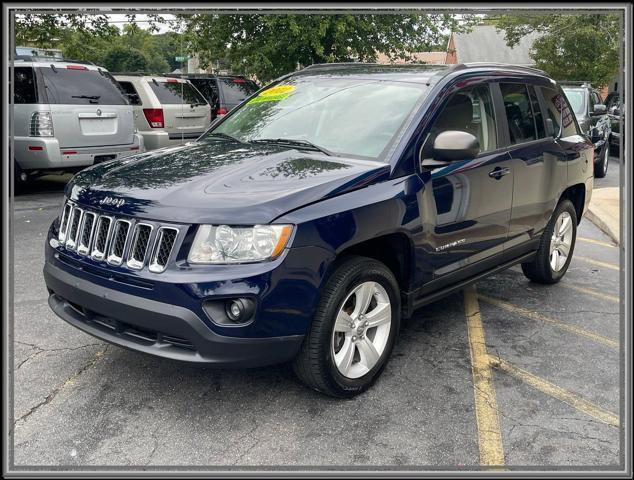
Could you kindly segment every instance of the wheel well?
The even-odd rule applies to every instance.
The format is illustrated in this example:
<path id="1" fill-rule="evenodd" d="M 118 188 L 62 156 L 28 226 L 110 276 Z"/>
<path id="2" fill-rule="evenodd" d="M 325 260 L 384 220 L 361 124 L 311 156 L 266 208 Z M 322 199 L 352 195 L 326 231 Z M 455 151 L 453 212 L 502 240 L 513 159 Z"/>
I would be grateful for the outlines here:
<path id="1" fill-rule="evenodd" d="M 562 194 L 560 200 L 566 198 L 570 200 L 573 204 L 575 208 L 577 217 L 577 223 L 579 223 L 583 214 L 583 210 L 585 202 L 585 185 L 581 184 L 577 184 L 567 188 Z"/>
<path id="2" fill-rule="evenodd" d="M 409 285 L 411 273 L 411 243 L 409 239 L 405 234 L 399 233 L 393 233 L 359 243 L 345 249 L 338 254 L 338 260 L 351 255 L 359 255 L 375 259 L 385 264 L 392 272 L 395 276 L 401 290 L 405 291 L 409 289 Z"/>

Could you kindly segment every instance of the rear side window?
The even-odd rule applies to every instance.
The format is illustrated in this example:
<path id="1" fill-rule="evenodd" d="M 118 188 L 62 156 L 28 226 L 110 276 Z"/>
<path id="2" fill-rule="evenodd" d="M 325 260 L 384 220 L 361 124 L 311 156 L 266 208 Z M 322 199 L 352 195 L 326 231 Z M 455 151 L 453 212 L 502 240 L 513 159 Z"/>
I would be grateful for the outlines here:
<path id="1" fill-rule="evenodd" d="M 533 115 L 538 138 L 545 138 L 545 129 L 543 116 L 542 111 L 533 86 L 527 86 L 528 91 L 530 96 Z"/>
<path id="2" fill-rule="evenodd" d="M 222 90 L 223 97 L 223 101 L 228 104 L 239 104 L 258 90 L 257 84 L 249 80 L 241 78 L 220 78 L 219 83 Z"/>
<path id="3" fill-rule="evenodd" d="M 217 107 L 219 100 L 217 82 L 213 79 L 188 79 L 203 95 L 212 106 Z"/>
<path id="4" fill-rule="evenodd" d="M 142 102 L 139 96 L 137 91 L 132 83 L 127 81 L 118 81 L 129 101 L 133 105 L 142 105 Z"/>
<path id="5" fill-rule="evenodd" d="M 148 81 L 149 84 L 161 104 L 207 104 L 207 103 L 203 96 L 190 83 L 178 82 L 170 82 Z"/>
<path id="6" fill-rule="evenodd" d="M 42 76 L 46 92 L 48 103 L 54 104 L 105 105 L 124 105 L 128 104 L 123 91 L 119 85 L 109 73 L 101 70 L 90 70 L 79 67 L 72 68 L 60 67 L 42 67 L 38 69 Z"/>
<path id="7" fill-rule="evenodd" d="M 552 120 L 557 136 L 566 137 L 581 134 L 571 107 L 566 96 L 560 91 L 554 88 L 540 87 L 546 104 L 548 117 Z"/>
<path id="8" fill-rule="evenodd" d="M 29 67 L 16 67 L 14 70 L 14 104 L 33 104 L 37 103 L 37 99 L 35 82 L 33 68 Z"/>
<path id="9" fill-rule="evenodd" d="M 525 84 L 508 84 L 502 83 L 500 86 L 503 98 L 509 130 L 511 143 L 515 144 L 527 142 L 538 139 L 535 124 L 535 120 L 532 109 L 531 101 Z"/>

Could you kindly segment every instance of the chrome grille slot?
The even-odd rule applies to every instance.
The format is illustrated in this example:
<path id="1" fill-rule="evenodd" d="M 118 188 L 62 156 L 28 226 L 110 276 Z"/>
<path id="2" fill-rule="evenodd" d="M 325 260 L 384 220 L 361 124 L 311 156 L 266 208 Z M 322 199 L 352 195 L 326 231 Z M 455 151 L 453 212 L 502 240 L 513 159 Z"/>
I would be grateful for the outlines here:
<path id="1" fill-rule="evenodd" d="M 167 266 L 170 257 L 175 244 L 178 233 L 178 229 L 169 227 L 160 227 L 155 241 L 154 250 L 149 266 L 149 270 L 156 273 L 163 272 Z"/>
<path id="2" fill-rule="evenodd" d="M 115 223 L 109 250 L 109 254 L 107 258 L 107 262 L 113 265 L 121 265 L 122 261 L 124 255 L 131 223 L 126 220 L 118 219 Z"/>
<path id="3" fill-rule="evenodd" d="M 72 211 L 71 216 L 69 222 L 68 232 L 65 244 L 67 248 L 71 250 L 75 249 L 77 242 L 77 238 L 79 234 L 79 228 L 81 220 L 83 213 L 82 209 L 78 207 L 74 207 Z"/>
<path id="4" fill-rule="evenodd" d="M 105 259 L 109 238 L 112 231 L 113 221 L 112 217 L 104 216 L 100 216 L 97 222 L 95 237 L 91 254 L 91 257 L 96 260 L 101 261 Z"/>
<path id="5" fill-rule="evenodd" d="M 72 211 L 72 205 L 69 203 L 65 203 L 62 213 L 62 217 L 60 221 L 60 225 L 58 235 L 58 239 L 60 243 L 65 243 L 66 235 L 69 223 L 70 215 Z"/>
<path id="6" fill-rule="evenodd" d="M 83 217 L 80 230 L 79 237 L 79 241 L 77 247 L 77 253 L 81 255 L 87 255 L 89 251 L 94 230 L 95 224 L 96 214 L 94 213 L 85 211 Z"/>
<path id="7" fill-rule="evenodd" d="M 148 250 L 151 233 L 153 228 L 151 225 L 143 223 L 137 223 L 135 227 L 130 246 L 130 251 L 127 262 L 127 267 L 138 270 L 143 268 Z"/>

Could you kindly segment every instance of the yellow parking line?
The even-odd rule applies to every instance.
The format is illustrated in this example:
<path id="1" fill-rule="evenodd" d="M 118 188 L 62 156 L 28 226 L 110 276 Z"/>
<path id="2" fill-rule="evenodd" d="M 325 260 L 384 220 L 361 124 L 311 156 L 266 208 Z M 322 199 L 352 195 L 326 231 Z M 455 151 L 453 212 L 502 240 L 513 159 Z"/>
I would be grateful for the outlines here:
<path id="1" fill-rule="evenodd" d="M 620 266 L 615 264 L 609 263 L 604 262 L 585 257 L 581 256 L 574 256 L 573 259 L 581 260 L 582 261 L 586 263 L 600 267 L 608 268 L 609 269 L 618 271 L 620 270 Z"/>
<path id="2" fill-rule="evenodd" d="M 585 337 L 614 349 L 619 349 L 619 342 L 617 341 L 589 331 L 545 316 L 541 314 L 509 303 L 501 300 L 478 294 L 479 299 L 491 304 L 533 320 L 544 322 L 566 331 Z"/>
<path id="3" fill-rule="evenodd" d="M 587 414 L 600 421 L 612 426 L 619 427 L 619 419 L 617 415 L 594 404 L 582 398 L 577 395 L 547 381 L 515 366 L 499 358 L 490 356 L 490 362 L 492 366 L 520 380 L 538 390 L 571 406 L 576 409 Z"/>
<path id="4" fill-rule="evenodd" d="M 479 309 L 478 296 L 474 286 L 469 286 L 464 292 L 465 314 L 467 321 L 473 380 L 480 460 L 480 465 L 493 466 L 504 466 L 504 456 L 495 390 L 485 340 Z"/>
<path id="5" fill-rule="evenodd" d="M 605 242 L 600 241 L 589 238 L 583 237 L 577 237 L 577 240 L 582 242 L 589 243 L 602 246 L 612 248 L 616 248 L 617 246 L 616 245 Z"/>
<path id="6" fill-rule="evenodd" d="M 597 291 L 579 286 L 573 284 L 563 283 L 563 282 L 558 284 L 568 288 L 586 294 L 599 298 L 608 300 L 616 303 L 620 303 L 620 297 L 607 294 Z"/>

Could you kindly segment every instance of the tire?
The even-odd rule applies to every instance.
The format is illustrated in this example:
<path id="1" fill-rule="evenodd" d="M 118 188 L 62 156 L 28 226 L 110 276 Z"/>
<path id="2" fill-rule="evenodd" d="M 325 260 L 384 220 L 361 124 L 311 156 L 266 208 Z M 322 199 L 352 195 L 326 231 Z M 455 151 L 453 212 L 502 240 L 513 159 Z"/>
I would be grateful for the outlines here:
<path id="1" fill-rule="evenodd" d="M 17 161 L 14 160 L 14 179 L 13 177 L 14 194 L 15 196 L 19 195 L 23 193 L 27 190 L 27 187 L 30 183 L 28 179 L 25 181 L 21 179 L 22 173 L 23 172 Z"/>
<path id="2" fill-rule="evenodd" d="M 601 153 L 601 159 L 594 167 L 594 174 L 595 178 L 604 178 L 607 174 L 609 163 L 609 159 L 610 149 L 607 141 Z"/>
<path id="3" fill-rule="evenodd" d="M 524 275 L 533 282 L 545 284 L 554 284 L 561 280 L 565 274 L 572 258 L 576 241 L 577 225 L 577 217 L 575 208 L 570 200 L 564 198 L 557 206 L 551 218 L 542 235 L 536 255 L 532 261 L 521 264 Z M 561 219 L 568 219 L 568 228 L 562 236 L 563 225 L 559 223 Z M 551 247 L 554 241 L 556 246 L 551 257 Z M 563 259 L 563 253 L 566 249 L 566 242 L 568 254 Z M 554 232 L 557 227 L 559 234 L 554 237 Z M 553 256 L 558 258 L 554 260 L 556 268 L 553 267 Z"/>
<path id="4" fill-rule="evenodd" d="M 352 256 L 343 261 L 334 271 L 325 286 L 309 331 L 297 356 L 293 361 L 293 369 L 298 378 L 309 387 L 328 395 L 340 398 L 349 398 L 359 394 L 369 388 L 383 370 L 394 346 L 400 326 L 400 291 L 393 273 L 382 263 L 366 257 Z M 362 305 L 364 297 L 369 303 L 364 313 Z M 367 326 L 373 317 L 378 326 Z M 374 349 L 367 350 L 371 342 Z M 389 320 L 385 319 L 389 311 Z M 368 317 L 362 316 L 367 311 Z"/>

